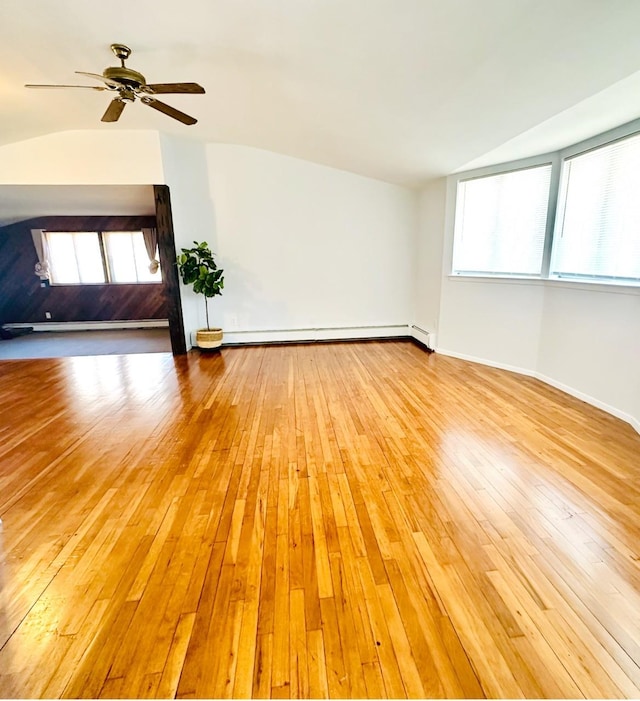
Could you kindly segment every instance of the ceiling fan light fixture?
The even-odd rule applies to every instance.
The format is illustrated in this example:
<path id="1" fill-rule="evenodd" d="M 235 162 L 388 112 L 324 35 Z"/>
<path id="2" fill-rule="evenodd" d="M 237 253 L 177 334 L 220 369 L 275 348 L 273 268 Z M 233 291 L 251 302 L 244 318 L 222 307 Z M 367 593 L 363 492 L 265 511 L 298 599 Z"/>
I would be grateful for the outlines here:
<path id="1" fill-rule="evenodd" d="M 124 102 L 128 102 L 132 103 L 136 100 L 136 96 L 133 90 L 123 88 L 120 90 L 119 99 Z"/>

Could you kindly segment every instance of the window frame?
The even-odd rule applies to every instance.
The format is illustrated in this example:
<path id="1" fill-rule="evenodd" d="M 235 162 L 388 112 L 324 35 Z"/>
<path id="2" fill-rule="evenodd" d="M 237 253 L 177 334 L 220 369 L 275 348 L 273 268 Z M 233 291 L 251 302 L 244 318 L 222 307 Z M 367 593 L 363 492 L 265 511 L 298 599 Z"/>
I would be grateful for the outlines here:
<path id="1" fill-rule="evenodd" d="M 52 287 L 63 287 L 67 286 L 71 287 L 86 286 L 101 286 L 146 285 L 163 284 L 163 280 L 161 268 L 159 271 L 161 276 L 159 280 L 139 280 L 132 282 L 120 282 L 112 280 L 112 272 L 104 234 L 123 233 L 133 234 L 142 232 L 142 227 L 129 230 L 124 228 L 114 229 L 85 229 L 80 233 L 89 233 L 96 234 L 98 241 L 105 278 L 105 282 L 94 282 L 90 283 L 80 282 L 56 282 L 50 279 L 47 284 Z M 48 229 L 44 228 L 44 234 L 46 238 L 49 233 L 54 234 L 66 233 L 75 234 L 80 232 L 80 230 L 66 229 Z"/>
<path id="2" fill-rule="evenodd" d="M 466 173 L 456 179 L 456 205 L 454 213 L 454 230 L 451 269 L 451 275 L 458 277 L 478 277 L 526 279 L 538 279 L 544 274 L 545 268 L 549 263 L 549 255 L 547 255 L 547 244 L 549 236 L 549 227 L 553 225 L 549 210 L 550 204 L 550 195 L 547 199 L 547 215 L 545 224 L 540 273 L 516 273 L 481 271 L 459 271 L 453 269 L 456 247 L 456 236 L 458 229 L 458 196 L 460 192 L 460 185 L 467 182 L 527 171 L 549 166 L 550 170 L 549 179 L 549 196 L 553 187 L 555 171 L 554 162 L 550 159 L 543 159 L 539 162 L 524 165 L 516 163 L 508 164 L 512 167 L 493 171 L 490 167 L 491 172 L 481 173 L 473 171 L 473 175 Z"/>
<path id="3" fill-rule="evenodd" d="M 452 205 L 449 210 L 451 239 L 448 248 L 447 277 L 455 280 L 514 281 L 518 280 L 522 281 L 547 283 L 592 289 L 599 286 L 637 292 L 640 288 L 640 282 L 602 278 L 561 277 L 550 274 L 553 250 L 554 236 L 559 235 L 560 227 L 562 223 L 562 212 L 558 211 L 560 192 L 567 160 L 630 137 L 640 135 L 640 118 L 606 131 L 562 149 L 519 160 L 490 165 L 475 169 L 456 173 L 448 177 L 448 198 Z M 542 266 L 540 275 L 520 275 L 458 272 L 453 270 L 453 255 L 455 243 L 455 222 L 457 214 L 457 200 L 458 184 L 466 180 L 500 174 L 531 168 L 550 163 L 552 167 L 550 182 Z"/>

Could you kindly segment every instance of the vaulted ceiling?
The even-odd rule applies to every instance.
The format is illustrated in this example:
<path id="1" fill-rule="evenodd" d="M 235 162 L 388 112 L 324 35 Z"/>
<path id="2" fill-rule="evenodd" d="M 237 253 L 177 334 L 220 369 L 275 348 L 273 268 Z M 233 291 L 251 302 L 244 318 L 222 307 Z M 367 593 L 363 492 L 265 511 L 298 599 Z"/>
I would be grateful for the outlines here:
<path id="1" fill-rule="evenodd" d="M 634 0 L 179 0 L 1 0 L 0 15 L 3 38 L 0 44 L 0 145 L 54 132 L 75 129 L 149 129 L 182 134 L 201 141 L 245 144 L 333 166 L 383 180 L 415 186 L 428 179 L 491 158 L 526 156 L 573 142 L 640 116 L 640 1 Z M 27 90 L 24 83 L 95 84 L 74 71 L 98 72 L 118 63 L 108 47 L 118 41 L 134 49 L 127 65 L 143 73 L 149 82 L 196 81 L 205 87 L 206 95 L 167 95 L 164 101 L 198 118 L 196 126 L 187 127 L 139 103 L 127 107 L 118 123 L 99 122 L 111 96 L 88 90 Z"/>

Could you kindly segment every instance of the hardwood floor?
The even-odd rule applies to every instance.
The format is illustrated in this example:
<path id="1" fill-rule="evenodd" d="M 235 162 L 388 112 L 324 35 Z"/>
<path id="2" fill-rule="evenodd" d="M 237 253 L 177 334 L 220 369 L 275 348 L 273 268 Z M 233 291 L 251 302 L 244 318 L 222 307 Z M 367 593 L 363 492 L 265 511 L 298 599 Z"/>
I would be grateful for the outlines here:
<path id="1" fill-rule="evenodd" d="M 407 342 L 228 348 L 218 355 L 174 358 L 167 354 L 0 362 L 0 677 L 0 697 L 473 697 L 639 697 L 640 691 L 640 437 L 630 426 L 535 380 L 425 352 Z"/>

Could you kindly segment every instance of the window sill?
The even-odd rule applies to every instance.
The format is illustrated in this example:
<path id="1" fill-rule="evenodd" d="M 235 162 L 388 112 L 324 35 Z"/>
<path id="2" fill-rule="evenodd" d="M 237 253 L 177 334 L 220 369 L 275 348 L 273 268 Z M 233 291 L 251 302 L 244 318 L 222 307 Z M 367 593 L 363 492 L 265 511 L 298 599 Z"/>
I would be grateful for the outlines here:
<path id="1" fill-rule="evenodd" d="M 70 287 L 76 288 L 79 287 L 111 287 L 136 286 L 163 285 L 162 281 L 143 281 L 139 282 L 114 282 L 92 283 L 55 283 L 51 282 L 46 286 L 51 288 Z"/>
<path id="2" fill-rule="evenodd" d="M 451 280 L 469 282 L 494 283 L 499 284 L 512 284 L 539 285 L 548 281 L 540 277 L 518 276 L 490 275 L 472 274 L 449 274 L 448 277 Z"/>
<path id="3" fill-rule="evenodd" d="M 640 295 L 640 285 L 629 284 L 625 285 L 603 281 L 573 280 L 553 278 L 537 278 L 506 276 L 449 274 L 448 279 L 452 281 L 491 284 L 527 285 L 551 287 L 613 294 Z"/>
<path id="4" fill-rule="evenodd" d="M 557 278 L 550 278 L 543 281 L 546 285 L 554 287 L 583 290 L 597 292 L 611 293 L 633 295 L 640 295 L 640 284 L 622 284 L 600 280 L 573 280 Z"/>

